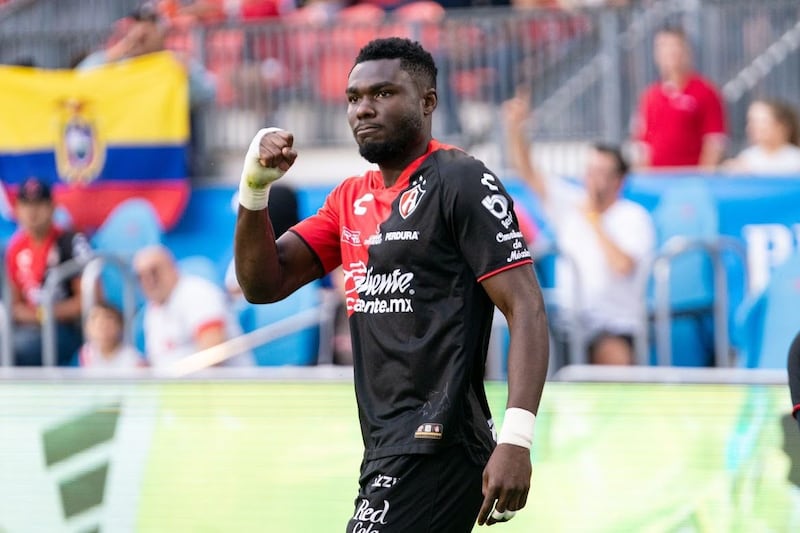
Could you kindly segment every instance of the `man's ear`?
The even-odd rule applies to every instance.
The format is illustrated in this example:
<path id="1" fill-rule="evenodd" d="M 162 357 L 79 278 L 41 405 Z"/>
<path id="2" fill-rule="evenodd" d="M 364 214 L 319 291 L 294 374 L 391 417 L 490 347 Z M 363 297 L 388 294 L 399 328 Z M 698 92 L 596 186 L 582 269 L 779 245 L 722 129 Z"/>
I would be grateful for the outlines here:
<path id="1" fill-rule="evenodd" d="M 425 115 L 431 115 L 436 108 L 438 104 L 438 95 L 435 88 L 429 88 L 424 92 L 423 97 L 423 111 Z"/>

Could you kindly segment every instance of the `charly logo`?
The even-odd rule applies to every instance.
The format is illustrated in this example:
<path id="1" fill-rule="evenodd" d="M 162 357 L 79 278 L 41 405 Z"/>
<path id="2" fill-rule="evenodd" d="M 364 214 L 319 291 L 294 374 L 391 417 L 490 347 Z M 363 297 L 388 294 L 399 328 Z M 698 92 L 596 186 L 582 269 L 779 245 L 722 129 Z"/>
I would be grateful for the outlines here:
<path id="1" fill-rule="evenodd" d="M 380 525 L 386 525 L 390 505 L 388 500 L 383 500 L 383 507 L 372 507 L 368 499 L 362 499 L 353 516 L 353 520 L 356 522 L 352 533 L 380 533 Z"/>
<path id="2" fill-rule="evenodd" d="M 353 202 L 353 213 L 359 216 L 363 215 L 367 213 L 367 208 L 363 204 L 370 202 L 374 200 L 374 195 L 371 193 L 367 193 Z"/>
<path id="3" fill-rule="evenodd" d="M 100 173 L 105 163 L 105 145 L 99 132 L 89 102 L 76 99 L 69 99 L 58 102 L 58 115 L 55 151 L 58 174 L 64 182 L 86 184 L 96 179 Z"/>
<path id="4" fill-rule="evenodd" d="M 398 211 L 402 218 L 405 219 L 413 213 L 419 204 L 426 191 L 422 188 L 426 181 L 421 174 L 412 184 L 412 188 L 407 190 L 400 196 L 398 204 Z"/>

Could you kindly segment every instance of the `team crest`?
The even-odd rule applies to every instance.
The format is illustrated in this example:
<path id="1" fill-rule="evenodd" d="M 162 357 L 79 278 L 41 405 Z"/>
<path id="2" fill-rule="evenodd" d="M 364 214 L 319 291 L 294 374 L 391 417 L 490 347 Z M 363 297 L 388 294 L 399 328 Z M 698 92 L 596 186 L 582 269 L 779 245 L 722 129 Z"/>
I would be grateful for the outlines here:
<path id="1" fill-rule="evenodd" d="M 425 184 L 425 180 L 420 176 L 415 182 L 412 188 L 404 192 L 400 197 L 398 205 L 398 210 L 403 219 L 407 218 L 412 214 L 419 204 L 426 191 L 421 186 Z"/>
<path id="2" fill-rule="evenodd" d="M 89 112 L 87 102 L 72 99 L 60 102 L 58 128 L 55 150 L 58 173 L 60 178 L 67 183 L 73 183 L 86 184 L 96 179 L 102 169 L 105 162 L 105 146 L 98 133 L 96 124 Z"/>

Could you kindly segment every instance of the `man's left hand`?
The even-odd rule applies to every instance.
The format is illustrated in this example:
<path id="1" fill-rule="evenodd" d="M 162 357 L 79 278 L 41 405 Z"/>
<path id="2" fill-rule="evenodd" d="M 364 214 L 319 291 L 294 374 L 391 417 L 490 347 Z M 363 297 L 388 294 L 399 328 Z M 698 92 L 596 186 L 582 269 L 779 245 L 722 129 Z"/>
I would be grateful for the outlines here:
<path id="1" fill-rule="evenodd" d="M 492 525 L 499 522 L 507 521 L 507 519 L 498 520 L 491 515 L 493 510 L 502 513 L 506 511 L 517 511 L 525 507 L 530 486 L 532 469 L 529 449 L 511 444 L 499 444 L 492 454 L 483 472 L 483 486 L 482 490 L 484 498 L 478 517 L 478 525 Z"/>

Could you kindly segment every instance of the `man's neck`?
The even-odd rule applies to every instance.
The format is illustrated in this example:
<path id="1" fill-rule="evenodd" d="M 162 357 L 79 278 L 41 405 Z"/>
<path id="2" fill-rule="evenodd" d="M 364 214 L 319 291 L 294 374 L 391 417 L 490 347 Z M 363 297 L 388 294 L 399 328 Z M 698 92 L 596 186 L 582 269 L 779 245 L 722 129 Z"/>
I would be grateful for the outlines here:
<path id="1" fill-rule="evenodd" d="M 678 89 L 683 89 L 686 85 L 691 76 L 691 71 L 680 71 L 678 72 L 668 73 L 664 75 L 662 79 L 663 83 L 671 85 Z"/>
<path id="2" fill-rule="evenodd" d="M 378 166 L 382 176 L 385 188 L 391 188 L 410 164 L 426 153 L 432 139 L 429 137 L 424 143 L 413 150 L 409 151 L 407 156 L 395 162 L 388 162 L 384 164 L 379 164 Z"/>
<path id="3" fill-rule="evenodd" d="M 36 232 L 28 231 L 28 234 L 32 241 L 38 244 L 45 242 L 50 234 L 52 227 L 48 227 L 47 229 L 41 232 Z"/>

